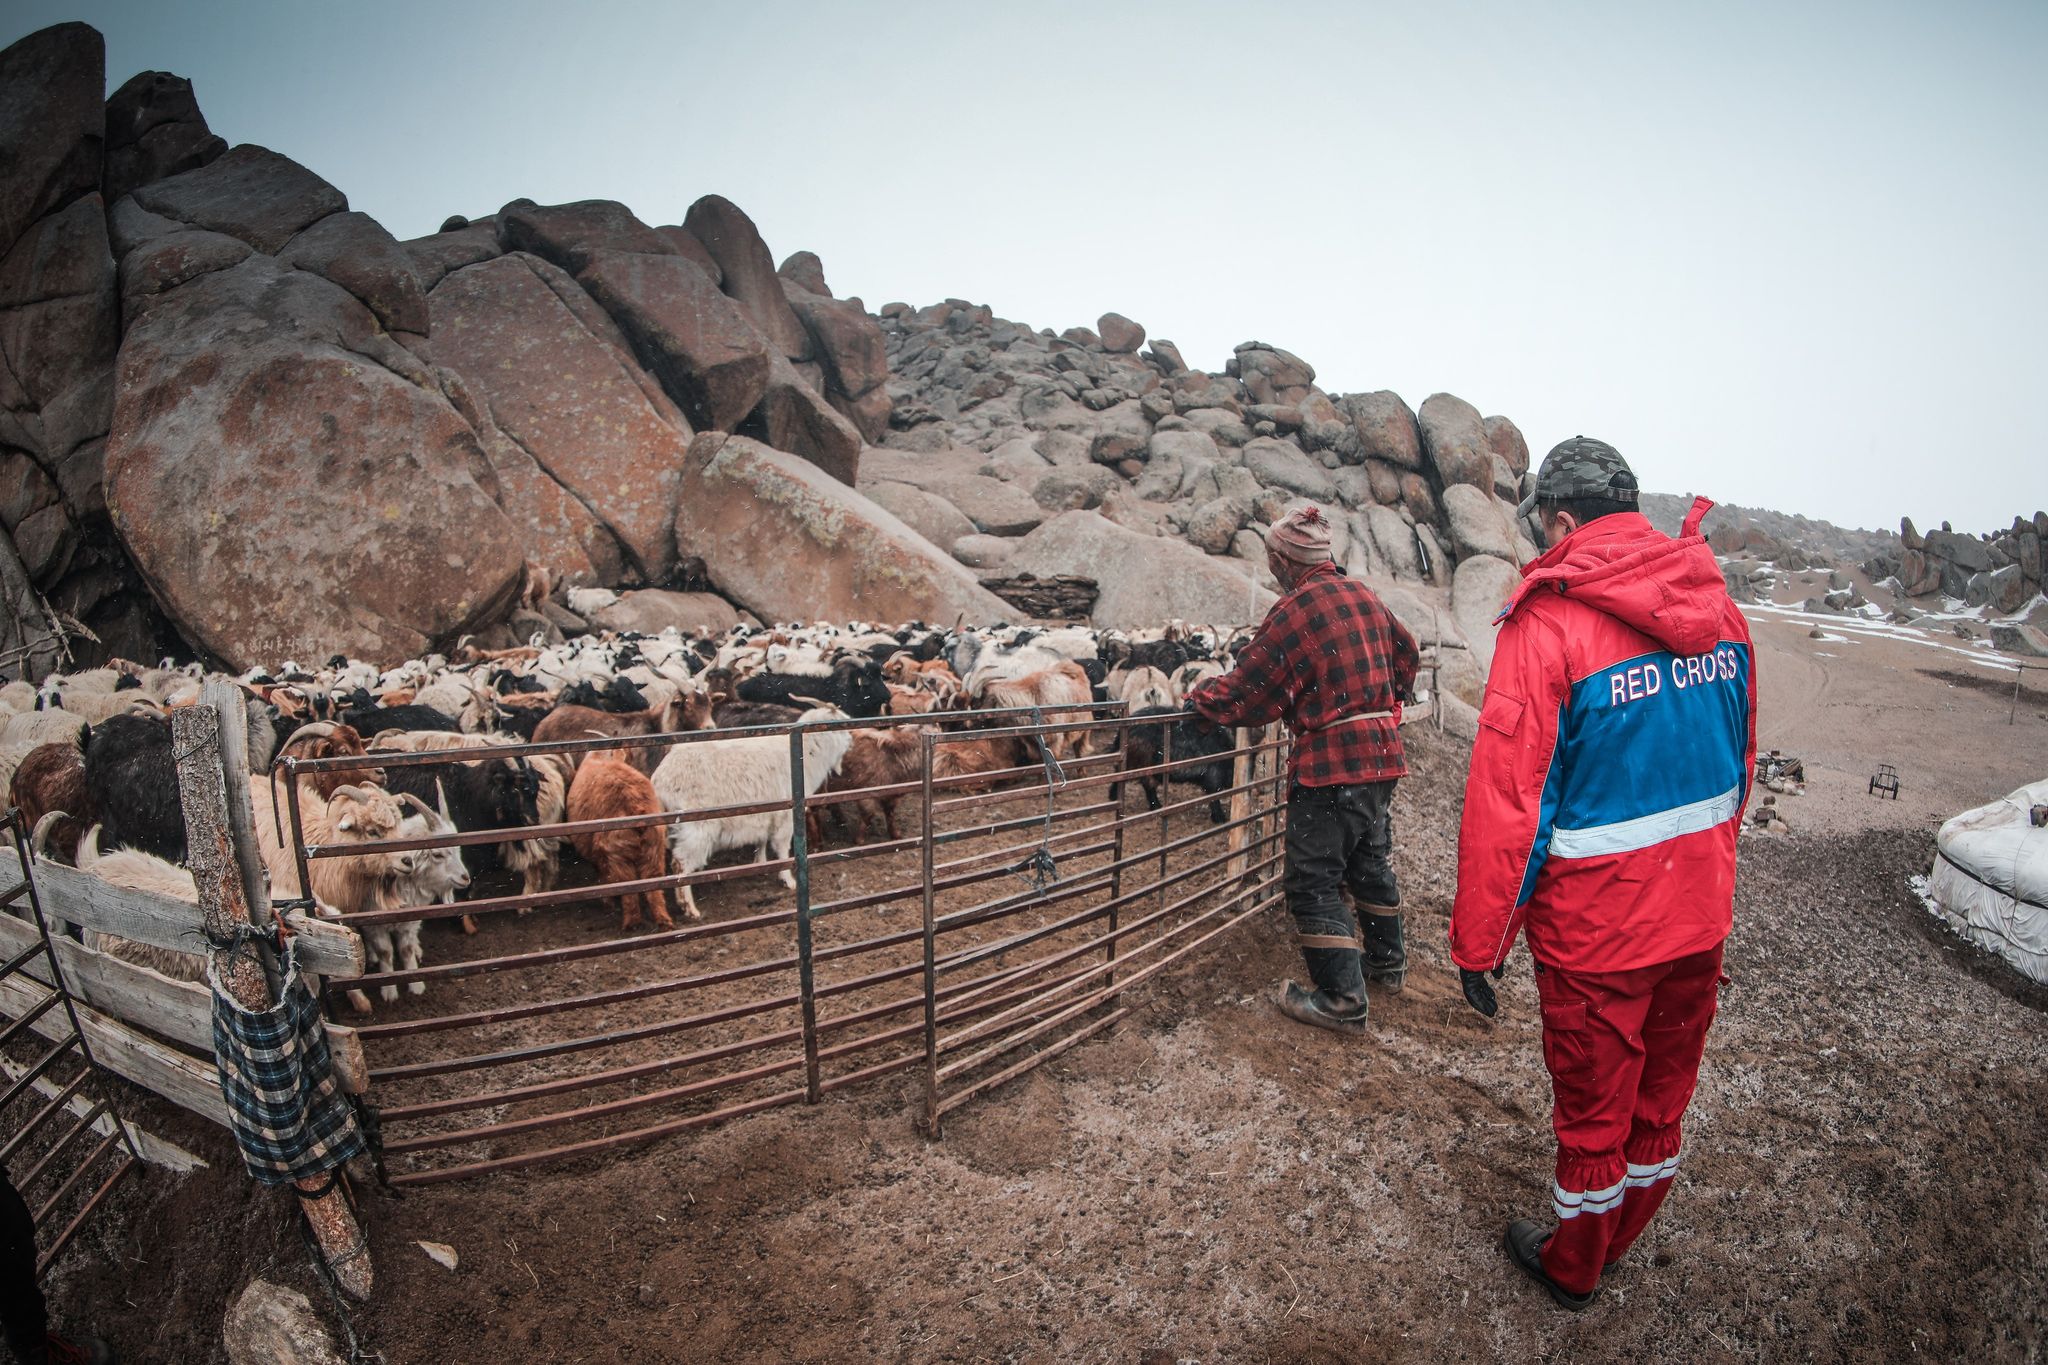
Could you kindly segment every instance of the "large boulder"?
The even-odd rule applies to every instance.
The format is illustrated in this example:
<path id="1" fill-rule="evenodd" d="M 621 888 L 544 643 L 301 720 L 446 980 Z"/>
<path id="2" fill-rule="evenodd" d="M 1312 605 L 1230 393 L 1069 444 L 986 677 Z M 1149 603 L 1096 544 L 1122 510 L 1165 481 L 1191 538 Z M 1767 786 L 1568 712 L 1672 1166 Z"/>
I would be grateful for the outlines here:
<path id="1" fill-rule="evenodd" d="M 676 255 L 678 250 L 669 239 L 637 218 L 626 206 L 615 201 L 593 200 L 550 206 L 523 204 L 507 207 L 498 217 L 498 234 L 505 250 L 531 253 L 572 274 L 581 274 L 599 252 L 624 252 L 657 256 Z"/>
<path id="2" fill-rule="evenodd" d="M 1483 418 L 1474 406 L 1455 396 L 1443 392 L 1426 399 L 1417 415 L 1423 450 L 1440 486 L 1464 484 L 1488 491 L 1494 483 L 1493 452 L 1487 441 Z"/>
<path id="3" fill-rule="evenodd" d="M 1297 446 L 1289 442 L 1264 437 L 1253 440 L 1243 448 L 1243 463 L 1258 479 L 1261 485 L 1278 489 L 1328 505 L 1334 504 L 1337 497 L 1336 486 L 1332 476 Z"/>
<path id="4" fill-rule="evenodd" d="M 1011 614 L 1005 603 L 981 587 L 965 567 L 877 504 L 804 460 L 743 437 L 706 432 L 693 440 L 686 459 L 677 537 L 705 562 L 719 590 L 764 620 L 852 619 L 993 622 Z"/>
<path id="5" fill-rule="evenodd" d="M 504 612 L 521 584 L 524 536 L 475 481 L 488 468 L 476 435 L 413 357 L 381 334 L 368 310 L 327 280 L 254 257 L 178 288 L 129 329 L 121 350 L 117 402 L 107 450 L 107 502 L 115 526 L 160 603 L 194 643 L 231 669 L 338 651 L 381 662 L 415 657 Z"/>
<path id="6" fill-rule="evenodd" d="M 1063 466 L 1052 469 L 1037 480 L 1033 488 L 1033 500 L 1049 513 L 1095 508 L 1124 485 L 1122 479 L 1114 470 L 1093 464 L 1080 466 Z"/>
<path id="7" fill-rule="evenodd" d="M 754 323 L 786 357 L 798 361 L 811 357 L 810 337 L 789 306 L 771 254 L 751 219 L 731 202 L 718 195 L 705 195 L 690 206 L 683 225 L 721 266 L 723 291 L 736 300 Z"/>
<path id="8" fill-rule="evenodd" d="M 682 458 L 691 434 L 687 422 L 634 361 L 610 319 L 567 275 L 536 256 L 515 252 L 449 275 L 430 295 L 435 356 L 468 381 L 515 448 L 498 469 L 508 512 L 534 537 L 533 558 L 574 574 L 580 557 L 600 577 L 622 558 L 647 581 L 660 581 L 676 558 L 673 529 Z"/>
<path id="9" fill-rule="evenodd" d="M 375 220 L 359 212 L 330 214 L 293 237 L 278 254 L 280 262 L 317 273 L 348 291 L 374 313 L 388 330 L 424 335 L 428 330 L 428 310 L 423 289 L 411 255 Z"/>
<path id="10" fill-rule="evenodd" d="M 1484 490 L 1464 484 L 1452 484 L 1443 489 L 1442 502 L 1453 552 L 1461 560 L 1472 555 L 1489 555 L 1508 561 L 1515 558 L 1515 536 L 1511 510 Z"/>
<path id="11" fill-rule="evenodd" d="M 1395 577 L 1406 579 L 1420 579 L 1423 575 L 1414 526 L 1403 518 L 1394 508 L 1375 504 L 1364 509 L 1362 514 L 1369 528 L 1377 560 Z"/>
<path id="12" fill-rule="evenodd" d="M 1145 342 L 1146 332 L 1143 326 L 1120 314 L 1110 312 L 1102 315 L 1098 320 L 1097 332 L 1104 350 L 1114 354 L 1124 354 L 1135 353 Z"/>
<path id="13" fill-rule="evenodd" d="M 813 252 L 804 250 L 796 252 L 785 258 L 777 269 L 777 273 L 786 281 L 809 293 L 827 298 L 833 297 L 825 278 L 821 259 Z"/>
<path id="14" fill-rule="evenodd" d="M 1451 601 L 1452 616 L 1463 634 L 1482 673 L 1490 669 L 1497 632 L 1492 619 L 1520 582 L 1522 575 L 1511 563 L 1486 555 L 1475 555 L 1460 562 L 1452 578 Z"/>
<path id="15" fill-rule="evenodd" d="M 1241 381 L 1252 402 L 1258 404 L 1288 404 L 1305 397 L 1315 378 L 1315 371 L 1307 362 L 1289 352 L 1260 341 L 1250 341 L 1236 346 L 1230 368 Z"/>
<path id="16" fill-rule="evenodd" d="M 141 207 L 158 216 L 241 239 L 259 252 L 275 255 L 294 237 L 324 217 L 347 210 L 346 197 L 321 177 L 283 156 L 255 144 L 238 145 L 205 166 L 136 189 L 132 196 Z"/>
<path id="17" fill-rule="evenodd" d="M 1043 522 L 1045 514 L 1033 497 L 1014 485 L 979 473 L 944 477 L 927 481 L 924 487 L 949 503 L 973 522 L 975 531 L 1000 536 L 1015 536 L 1027 533 Z"/>
<path id="18" fill-rule="evenodd" d="M 938 495 L 908 484 L 884 480 L 862 483 L 858 490 L 936 546 L 951 546 L 961 539 L 976 534 L 976 526 L 963 512 Z"/>
<path id="19" fill-rule="evenodd" d="M 1390 390 L 1343 396 L 1338 405 L 1357 431 L 1361 459 L 1370 458 L 1384 461 L 1404 470 L 1420 470 L 1422 466 L 1421 440 L 1416 417 L 1399 395 Z"/>
<path id="20" fill-rule="evenodd" d="M 142 185 L 209 164 L 227 150 L 227 142 L 212 133 L 200 111 L 190 81 L 168 72 L 144 71 L 131 78 L 106 100 L 105 113 L 105 139 L 102 195 L 110 205 Z"/>
<path id="21" fill-rule="evenodd" d="M 863 444 L 861 431 L 810 383 L 791 361 L 771 350 L 768 382 L 760 403 L 741 428 L 743 433 L 804 458 L 848 485 L 856 483 Z"/>
<path id="22" fill-rule="evenodd" d="M 1484 418 L 1483 428 L 1487 443 L 1494 454 L 1504 460 L 1516 481 L 1530 469 L 1530 452 L 1525 438 L 1515 423 L 1506 417 L 1497 415 Z"/>
<path id="23" fill-rule="evenodd" d="M 104 43 L 100 33 L 87 24 L 72 22 L 45 28 L 20 39 L 0 53 L 0 252 L 9 249 L 37 219 L 100 187 L 105 119 Z"/>
<path id="24" fill-rule="evenodd" d="M 0 357 L 4 357 L 6 377 L 0 383 L 13 388 L 8 408 L 43 408 L 77 385 L 105 371 L 111 363 L 120 337 L 117 280 L 99 194 L 90 193 L 33 224 L 0 260 Z"/>
<path id="25" fill-rule="evenodd" d="M 679 255 L 600 250 L 590 253 L 578 279 L 619 325 L 642 362 L 696 427 L 732 431 L 753 411 L 766 391 L 771 366 L 769 343 L 697 265 Z"/>
<path id="26" fill-rule="evenodd" d="M 2021 623 L 1995 623 L 1990 626 L 1990 637 L 1993 647 L 2001 651 L 2025 657 L 2048 658 L 2048 631 Z"/>
<path id="27" fill-rule="evenodd" d="M 1075 575 L 1094 579 L 1101 587 L 1092 618 L 1099 627 L 1128 629 L 1152 626 L 1176 618 L 1228 627 L 1259 622 L 1275 598 L 1240 571 L 1176 540 L 1140 534 L 1126 529 L 1090 510 L 1056 516 L 1017 543 L 1004 571 L 1038 576 Z"/>
<path id="28" fill-rule="evenodd" d="M 429 236 L 407 240 L 402 244 L 413 264 L 423 290 L 430 291 L 452 272 L 503 254 L 494 222 L 487 220 L 445 230 Z"/>
<path id="29" fill-rule="evenodd" d="M 712 593 L 643 589 L 622 593 L 617 601 L 593 614 L 592 624 L 602 630 L 654 635 L 671 628 L 683 633 L 720 634 L 740 623 L 739 613 L 728 601 Z"/>
<path id="30" fill-rule="evenodd" d="M 858 304 L 800 288 L 793 281 L 783 281 L 787 301 L 811 337 L 814 352 L 832 389 L 849 400 L 860 398 L 886 382 L 889 376 L 886 342 L 879 326 Z"/>

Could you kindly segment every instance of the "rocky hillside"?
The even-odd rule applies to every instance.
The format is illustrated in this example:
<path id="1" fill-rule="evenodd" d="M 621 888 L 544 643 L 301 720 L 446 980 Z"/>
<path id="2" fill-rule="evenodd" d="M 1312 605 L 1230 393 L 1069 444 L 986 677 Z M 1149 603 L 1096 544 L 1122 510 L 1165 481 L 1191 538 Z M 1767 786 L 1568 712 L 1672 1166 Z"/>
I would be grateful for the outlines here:
<path id="1" fill-rule="evenodd" d="M 1309 363 L 1273 344 L 1246 341 L 1221 373 L 1203 372 L 1117 314 L 1054 336 L 956 299 L 918 308 L 834 297 L 817 255 L 775 256 L 739 207 L 707 195 L 678 224 L 647 224 L 620 203 L 513 204 L 401 243 L 317 174 L 271 149 L 212 136 L 187 81 L 147 71 L 106 97 L 103 42 L 90 26 L 66 23 L 0 52 L 0 142 L 20 152 L 0 166 L 0 587 L 8 601 L 0 666 L 39 675 L 59 661 L 191 652 L 235 668 L 292 656 L 409 657 L 471 632 L 503 641 L 548 584 L 710 588 L 758 618 L 944 619 L 1086 613 L 1105 625 L 1253 621 L 1269 601 L 1261 537 L 1291 500 L 1315 499 L 1336 513 L 1340 558 L 1377 581 L 1421 635 L 1447 644 L 1457 690 L 1473 694 L 1491 637 L 1482 627 L 1532 548 L 1511 510 L 1530 459 L 1514 423 L 1441 393 L 1412 408 L 1392 392 L 1327 393 Z"/>
<path id="2" fill-rule="evenodd" d="M 1877 556 L 1897 553 L 1901 542 L 1894 532 L 1843 528 L 1824 520 L 1731 504 L 1719 504 L 1701 524 L 1718 553 L 1772 561 L 1793 569 L 1860 564 Z M 1641 501 L 1646 516 L 1663 532 L 1676 535 L 1692 497 L 1645 493 Z"/>

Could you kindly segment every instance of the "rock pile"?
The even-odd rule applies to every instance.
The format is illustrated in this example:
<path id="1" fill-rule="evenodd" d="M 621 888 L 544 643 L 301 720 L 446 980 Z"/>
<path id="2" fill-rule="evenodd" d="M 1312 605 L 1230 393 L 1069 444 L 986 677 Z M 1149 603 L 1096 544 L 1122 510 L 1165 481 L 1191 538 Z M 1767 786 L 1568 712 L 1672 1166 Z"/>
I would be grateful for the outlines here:
<path id="1" fill-rule="evenodd" d="M 1920 534 L 1909 517 L 1901 521 L 1901 548 L 1895 572 L 1903 596 L 1919 597 L 1937 594 L 1961 600 L 1969 607 L 1987 607 L 1995 616 L 2012 617 L 2023 613 L 2044 590 L 2043 549 L 2048 543 L 2048 513 L 2036 511 L 2031 518 L 2015 517 L 2010 529 L 1982 537 L 1956 533 L 1945 521 L 1940 529 Z"/>

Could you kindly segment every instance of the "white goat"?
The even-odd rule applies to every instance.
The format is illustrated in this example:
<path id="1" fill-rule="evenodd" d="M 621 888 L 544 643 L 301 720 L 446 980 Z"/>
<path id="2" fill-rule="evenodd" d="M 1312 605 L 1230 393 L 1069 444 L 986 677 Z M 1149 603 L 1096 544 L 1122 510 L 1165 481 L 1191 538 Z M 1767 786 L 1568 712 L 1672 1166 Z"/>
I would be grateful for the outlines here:
<path id="1" fill-rule="evenodd" d="M 718 850 L 753 847 L 757 862 L 788 857 L 792 841 L 789 743 L 779 735 L 675 745 L 656 769 L 651 780 L 664 810 L 678 813 L 774 802 L 779 806 L 765 813 L 677 823 L 668 835 L 678 875 L 702 870 Z M 813 794 L 836 773 L 852 742 L 851 730 L 807 733 L 802 742 L 806 795 Z M 830 706 L 806 710 L 799 722 L 845 719 L 845 712 Z M 681 888 L 685 911 L 692 919 L 700 916 L 690 886 Z M 794 887 L 794 876 L 786 868 L 779 874 L 784 886 Z"/>
<path id="2" fill-rule="evenodd" d="M 1156 667 L 1143 666 L 1123 671 L 1121 676 L 1110 679 L 1109 695 L 1126 703 L 1126 714 L 1134 714 L 1143 709 L 1178 706 L 1180 698 L 1168 676 Z"/>
<path id="3" fill-rule="evenodd" d="M 468 887 L 470 878 L 457 845 L 411 851 L 412 870 L 393 879 L 392 898 L 400 908 L 454 903 L 455 893 Z M 369 972 L 411 971 L 423 966 L 420 920 L 366 926 L 361 933 Z M 400 794 L 398 801 L 410 809 L 398 825 L 397 839 L 445 838 L 458 832 L 445 808 L 435 811 L 410 794 Z M 361 1012 L 369 1012 L 370 1004 L 363 992 L 352 990 L 347 994 L 350 1005 Z M 385 1003 L 395 1003 L 399 995 L 398 986 L 388 983 L 379 989 Z M 424 981 L 406 982 L 406 992 L 415 996 L 425 994 Z"/>

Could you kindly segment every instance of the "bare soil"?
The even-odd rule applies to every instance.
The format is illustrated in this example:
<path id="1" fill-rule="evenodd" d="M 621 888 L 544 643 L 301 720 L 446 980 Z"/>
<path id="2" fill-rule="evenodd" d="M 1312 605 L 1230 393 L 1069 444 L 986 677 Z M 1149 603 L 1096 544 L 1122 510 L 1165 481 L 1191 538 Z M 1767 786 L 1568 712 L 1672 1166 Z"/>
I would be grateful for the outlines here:
<path id="1" fill-rule="evenodd" d="M 1464 1007 L 1444 950 L 1465 749 L 1411 726 L 1411 765 L 1395 814 L 1414 968 L 1405 992 L 1374 998 L 1374 1035 L 1359 1043 L 1282 1021 L 1269 994 L 1300 962 L 1277 908 L 1128 994 L 1132 1018 L 949 1117 L 942 1139 L 920 1136 L 921 1080 L 909 1072 L 603 1157 L 389 1194 L 362 1183 L 380 1288 L 353 1326 L 389 1365 L 447 1361 L 1319 1361 L 1541 1358 L 2027 1360 L 2048 1345 L 2048 993 L 1939 929 L 1906 885 L 1928 867 L 1938 820 L 2040 775 L 2048 726 L 2038 714 L 2008 728 L 1999 697 L 1921 673 L 1950 663 L 1909 642 L 1811 640 L 1804 623 L 1758 620 L 1765 742 L 1807 757 L 1809 796 L 1783 799 L 1794 835 L 1744 837 L 1730 975 L 1688 1126 L 1684 1165 L 1666 1209 L 1588 1314 L 1563 1315 L 1512 1270 L 1498 1248 L 1504 1223 L 1547 1207 L 1552 1153 L 1534 986 L 1519 951 L 1490 1024 Z M 155 1171 L 132 1183 L 52 1275 L 59 1316 L 89 1319 L 137 1361 L 215 1361 L 224 1306 L 253 1274 L 301 1287 L 325 1308 L 285 1196 L 251 1187 L 223 1133 L 132 1096 L 129 1111 L 214 1164 L 183 1180 Z M 538 915 L 464 940 L 429 926 L 428 962 L 500 951 L 546 932 Z M 742 880 L 704 898 L 711 918 L 781 901 L 773 885 Z M 1906 794 L 1894 805 L 1863 791 L 1875 761 L 1897 762 Z M 452 1243 L 462 1258 L 454 1273 L 427 1260 L 416 1240 Z M 443 986 L 378 1018 L 447 1008 Z M 593 907 L 552 932 L 606 933 Z"/>

